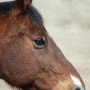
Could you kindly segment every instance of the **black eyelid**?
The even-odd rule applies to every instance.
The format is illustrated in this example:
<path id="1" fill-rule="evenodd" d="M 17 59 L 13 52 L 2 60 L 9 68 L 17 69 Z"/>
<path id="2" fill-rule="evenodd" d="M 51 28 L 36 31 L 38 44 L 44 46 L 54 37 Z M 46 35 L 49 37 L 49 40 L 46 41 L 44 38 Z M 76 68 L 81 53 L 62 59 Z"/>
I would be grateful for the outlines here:
<path id="1" fill-rule="evenodd" d="M 47 43 L 46 39 L 42 38 L 38 38 L 34 40 L 33 40 L 36 47 L 38 48 L 42 48 L 46 46 L 47 44 Z"/>

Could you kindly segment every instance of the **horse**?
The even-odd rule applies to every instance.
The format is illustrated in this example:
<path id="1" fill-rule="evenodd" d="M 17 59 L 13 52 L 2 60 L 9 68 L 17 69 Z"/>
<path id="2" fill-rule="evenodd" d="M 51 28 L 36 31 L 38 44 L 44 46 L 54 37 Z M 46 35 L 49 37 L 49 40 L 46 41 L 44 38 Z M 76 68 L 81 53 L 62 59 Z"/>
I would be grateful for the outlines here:
<path id="1" fill-rule="evenodd" d="M 14 1 L 11 1 L 0 3 L 0 79 L 2 79 L 4 80 L 13 87 L 16 87 L 21 90 L 85 90 L 85 85 L 81 77 L 73 66 L 66 58 L 62 52 L 55 43 L 48 33 L 48 32 L 44 26 L 42 17 L 41 16 L 37 10 L 32 4 L 32 0 L 18 0 Z"/>

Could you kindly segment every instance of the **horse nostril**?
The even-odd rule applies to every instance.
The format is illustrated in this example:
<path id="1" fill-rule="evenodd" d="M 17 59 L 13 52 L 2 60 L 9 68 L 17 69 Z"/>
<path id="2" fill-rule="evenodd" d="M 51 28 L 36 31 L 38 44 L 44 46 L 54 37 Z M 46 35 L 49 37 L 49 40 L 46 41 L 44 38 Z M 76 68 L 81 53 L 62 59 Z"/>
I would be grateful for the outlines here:
<path id="1" fill-rule="evenodd" d="M 80 88 L 76 88 L 75 90 L 82 90 Z"/>
<path id="2" fill-rule="evenodd" d="M 80 90 L 82 89 L 78 87 L 74 90 Z"/>

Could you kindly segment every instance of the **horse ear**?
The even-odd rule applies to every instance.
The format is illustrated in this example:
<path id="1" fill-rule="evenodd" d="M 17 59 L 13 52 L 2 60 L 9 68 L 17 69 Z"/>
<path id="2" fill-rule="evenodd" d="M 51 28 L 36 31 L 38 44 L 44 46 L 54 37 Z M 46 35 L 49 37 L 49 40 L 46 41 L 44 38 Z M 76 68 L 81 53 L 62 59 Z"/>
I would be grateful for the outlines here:
<path id="1" fill-rule="evenodd" d="M 12 15 L 16 16 L 17 15 L 21 13 L 25 10 L 27 4 L 31 4 L 32 2 L 32 0 L 16 0 L 12 9 L 11 8 Z"/>
<path id="2" fill-rule="evenodd" d="M 32 0 L 16 0 L 15 5 L 17 8 L 21 8 L 22 11 L 26 6 L 27 4 L 31 4 L 32 2 Z"/>
<path id="3" fill-rule="evenodd" d="M 32 0 L 24 0 L 24 4 L 26 7 L 27 4 L 31 4 L 32 2 Z"/>

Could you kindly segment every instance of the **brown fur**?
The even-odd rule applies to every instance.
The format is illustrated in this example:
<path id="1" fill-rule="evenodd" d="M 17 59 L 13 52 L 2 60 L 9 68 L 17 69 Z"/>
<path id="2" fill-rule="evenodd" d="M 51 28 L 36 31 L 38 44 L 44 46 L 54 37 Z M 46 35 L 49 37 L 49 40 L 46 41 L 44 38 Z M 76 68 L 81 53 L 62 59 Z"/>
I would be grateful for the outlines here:
<path id="1" fill-rule="evenodd" d="M 74 87 L 74 85 L 70 77 L 70 73 L 71 73 L 78 78 L 79 78 L 82 83 L 83 87 L 85 88 L 84 84 L 81 78 L 77 72 L 74 68 L 66 59 L 62 53 L 51 38 L 50 37 L 44 27 L 41 28 L 36 21 L 31 21 L 29 15 L 25 12 L 25 8 L 21 7 L 22 6 L 21 4 L 22 0 L 16 0 L 16 2 L 13 7 L 12 7 L 8 13 L 0 16 L 0 78 L 1 78 L 8 82 L 10 85 L 15 86 L 24 90 L 72 90 Z M 38 38 L 45 38 L 47 45 L 44 47 L 39 49 L 38 46 L 36 49 L 32 41 Z M 25 1 L 23 5 L 25 7 L 28 5 L 26 4 L 31 4 L 32 0 L 23 0 Z"/>

